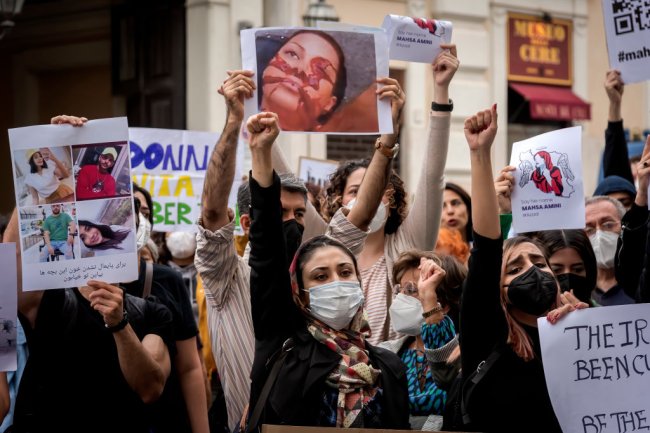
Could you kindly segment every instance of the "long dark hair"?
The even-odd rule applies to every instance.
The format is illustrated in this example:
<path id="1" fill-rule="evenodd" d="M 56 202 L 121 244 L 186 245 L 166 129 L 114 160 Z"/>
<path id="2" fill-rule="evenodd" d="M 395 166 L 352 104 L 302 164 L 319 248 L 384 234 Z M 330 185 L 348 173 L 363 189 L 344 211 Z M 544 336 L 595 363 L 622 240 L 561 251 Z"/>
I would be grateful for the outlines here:
<path id="1" fill-rule="evenodd" d="M 453 192 L 459 195 L 466 207 L 468 216 L 467 223 L 465 229 L 465 238 L 468 243 L 473 240 L 473 230 L 472 215 L 471 198 L 467 191 L 461 187 L 461 186 L 451 182 L 446 182 L 445 189 Z"/>
<path id="2" fill-rule="evenodd" d="M 104 239 L 102 243 L 93 246 L 89 246 L 84 243 L 87 248 L 99 250 L 116 249 L 123 249 L 120 244 L 129 234 L 129 230 L 113 230 L 109 225 L 101 224 L 97 224 L 87 220 L 79 220 L 78 222 L 80 226 L 84 226 L 98 229 Z"/>
<path id="3" fill-rule="evenodd" d="M 133 193 L 140 192 L 144 197 L 147 205 L 150 211 L 149 214 L 148 219 L 153 227 L 153 213 L 154 211 L 152 198 L 150 192 L 140 186 L 136 182 L 132 182 Z M 134 203 L 140 200 L 136 200 L 134 196 Z M 137 216 L 138 211 L 136 211 Z"/>
<path id="4" fill-rule="evenodd" d="M 313 255 L 316 250 L 323 247 L 331 246 L 341 249 L 352 260 L 357 277 L 360 277 L 357 261 L 353 253 L 344 245 L 340 242 L 324 235 L 320 235 L 312 238 L 307 241 L 300 247 L 296 253 L 296 263 L 295 267 L 296 281 L 300 290 L 304 290 L 304 286 L 302 278 L 302 269 L 304 265 Z"/>
<path id="5" fill-rule="evenodd" d="M 37 173 L 38 171 L 38 167 L 34 161 L 34 155 L 39 154 L 42 159 L 42 155 L 41 153 L 37 151 L 32 154 L 29 159 L 30 171 L 32 173 Z M 48 167 L 46 162 L 44 158 L 43 160 L 43 164 L 41 168 L 43 169 L 47 169 Z"/>

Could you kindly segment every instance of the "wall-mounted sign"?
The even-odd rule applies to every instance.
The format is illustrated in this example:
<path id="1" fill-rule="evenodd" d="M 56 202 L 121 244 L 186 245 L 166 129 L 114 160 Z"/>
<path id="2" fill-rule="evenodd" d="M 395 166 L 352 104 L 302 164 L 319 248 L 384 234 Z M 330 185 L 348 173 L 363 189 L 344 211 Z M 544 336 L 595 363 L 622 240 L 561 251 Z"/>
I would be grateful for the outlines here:
<path id="1" fill-rule="evenodd" d="M 553 19 L 546 21 L 538 16 L 534 16 L 510 13 L 508 17 L 508 81 L 514 81 L 571 86 L 573 78 L 572 63 L 572 22 L 567 20 Z"/>

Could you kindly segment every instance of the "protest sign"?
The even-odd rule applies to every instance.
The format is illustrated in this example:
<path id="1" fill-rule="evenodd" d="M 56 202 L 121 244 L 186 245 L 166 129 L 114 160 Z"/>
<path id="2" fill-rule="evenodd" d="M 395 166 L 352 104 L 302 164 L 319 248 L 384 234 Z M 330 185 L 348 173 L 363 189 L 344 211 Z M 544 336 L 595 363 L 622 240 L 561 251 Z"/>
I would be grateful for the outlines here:
<path id="1" fill-rule="evenodd" d="M 326 188 L 329 182 L 329 176 L 335 171 L 338 166 L 338 161 L 310 158 L 301 156 L 299 162 L 299 178 L 304 182 L 313 184 L 321 188 Z"/>
<path id="2" fill-rule="evenodd" d="M 591 308 L 570 313 L 553 326 L 543 317 L 538 319 L 543 363 L 547 387 L 557 418 L 564 433 L 618 433 L 650 430 L 650 328 L 649 324 L 650 304 L 631 305 Z"/>
<path id="3" fill-rule="evenodd" d="M 431 63 L 441 51 L 440 44 L 450 44 L 453 29 L 452 22 L 422 18 L 416 18 L 394 15 L 387 15 L 384 20 L 382 26 L 387 32 L 390 59 L 426 63 Z"/>
<path id="4" fill-rule="evenodd" d="M 19 217 L 23 291 L 82 286 L 91 278 L 111 283 L 134 280 L 138 275 L 135 233 L 136 228 L 132 198 L 127 118 L 91 120 L 82 127 L 67 125 L 44 125 L 11 129 L 9 133 L 17 206 Z"/>
<path id="5" fill-rule="evenodd" d="M 582 129 L 578 126 L 545 133 L 513 144 L 510 165 L 515 166 L 515 183 L 512 193 L 512 205 L 513 227 L 517 233 L 522 233 L 541 230 L 568 229 L 583 229 L 585 225 L 584 195 L 582 177 L 581 142 Z"/>
<path id="6" fill-rule="evenodd" d="M 200 214 L 201 199 L 205 175 L 214 148 L 221 134 L 209 132 L 145 128 L 129 128 L 132 173 L 133 181 L 151 193 L 153 202 L 152 212 L 155 231 L 196 231 L 195 224 Z M 228 201 L 230 208 L 235 208 L 237 189 L 241 181 L 241 168 L 243 161 L 244 144 L 238 144 L 234 183 Z"/>
<path id="7" fill-rule="evenodd" d="M 245 117 L 261 111 L 271 111 L 278 114 L 282 131 L 338 134 L 365 134 L 392 133 L 391 107 L 388 98 L 379 99 L 376 94 L 376 79 L 388 76 L 388 53 L 384 33 L 357 32 L 295 27 L 297 28 L 261 28 L 249 29 L 241 31 L 242 67 L 255 73 L 257 91 L 245 101 Z"/>
<path id="8" fill-rule="evenodd" d="M 619 70 L 623 81 L 627 84 L 646 80 L 650 78 L 650 2 L 642 0 L 602 0 L 603 15 L 609 58 L 610 68 Z"/>
<path id="9" fill-rule="evenodd" d="M 16 243 L 0 243 L 0 273 L 3 277 L 0 283 L 0 371 L 12 371 L 17 369 L 17 355 L 16 351 L 17 335 L 17 278 L 16 255 Z"/>

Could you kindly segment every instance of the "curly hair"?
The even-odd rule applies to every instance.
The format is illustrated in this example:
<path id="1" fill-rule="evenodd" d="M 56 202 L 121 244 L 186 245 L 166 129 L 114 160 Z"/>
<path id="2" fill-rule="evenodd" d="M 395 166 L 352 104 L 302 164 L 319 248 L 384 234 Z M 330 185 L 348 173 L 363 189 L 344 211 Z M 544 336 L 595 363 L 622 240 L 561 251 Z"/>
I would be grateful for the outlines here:
<path id="1" fill-rule="evenodd" d="M 325 195 L 321 199 L 321 215 L 328 223 L 342 205 L 342 199 L 348 178 L 352 173 L 361 168 L 367 169 L 371 159 L 357 159 L 345 161 L 340 164 L 335 172 L 330 175 L 329 182 Z M 408 198 L 404 186 L 404 182 L 393 169 L 389 178 L 389 182 L 388 186 L 393 192 L 390 198 L 390 207 L 389 214 L 384 229 L 384 234 L 391 234 L 395 233 L 408 214 Z"/>

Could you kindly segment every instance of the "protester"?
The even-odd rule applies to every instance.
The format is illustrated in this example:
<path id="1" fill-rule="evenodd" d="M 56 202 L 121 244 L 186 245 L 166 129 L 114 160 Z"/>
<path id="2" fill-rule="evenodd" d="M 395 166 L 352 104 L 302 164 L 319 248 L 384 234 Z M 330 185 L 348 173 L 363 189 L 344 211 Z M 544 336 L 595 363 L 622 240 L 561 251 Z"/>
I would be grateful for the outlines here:
<path id="1" fill-rule="evenodd" d="M 117 150 L 113 147 L 104 147 L 98 157 L 97 163 L 84 165 L 78 173 L 76 181 L 76 196 L 77 200 L 105 198 L 115 196 L 116 192 L 116 184 L 111 172 L 118 155 Z"/>
<path id="2" fill-rule="evenodd" d="M 42 227 L 43 233 L 43 237 L 46 248 L 41 257 L 41 262 L 45 262 L 49 260 L 54 260 L 62 256 L 66 259 L 72 259 L 74 244 L 74 234 L 76 234 L 76 226 L 74 221 L 70 215 L 64 210 L 62 204 L 53 204 L 50 206 L 52 214 L 45 218 Z"/>
<path id="3" fill-rule="evenodd" d="M 140 202 L 140 212 L 145 218 L 149 220 L 149 223 L 153 226 L 154 222 L 153 215 L 153 209 L 154 207 L 152 198 L 150 193 L 145 189 L 141 187 L 136 183 L 132 181 L 133 194 L 134 198 Z"/>
<path id="4" fill-rule="evenodd" d="M 250 428 L 263 424 L 283 424 L 313 426 L 408 429 L 408 395 L 402 363 L 394 354 L 367 344 L 364 336 L 367 326 L 362 309 L 363 299 L 359 273 L 354 256 L 345 246 L 327 237 L 316 237 L 305 243 L 297 252 L 289 273 L 287 247 L 283 232 L 280 178 L 274 172 L 271 162 L 271 149 L 279 131 L 277 114 L 261 113 L 250 118 L 247 123 L 252 159 L 252 175 L 250 180 L 252 225 L 250 231 L 251 301 L 256 343 L 255 356 L 251 379 Z M 284 362 L 267 395 L 261 395 L 261 391 L 275 362 Z M 293 348 L 279 357 L 273 355 L 284 348 Z"/>
<path id="5" fill-rule="evenodd" d="M 70 176 L 70 171 L 56 156 L 49 148 L 42 148 L 37 150 L 34 149 L 27 151 L 27 157 L 30 168 L 30 172 L 25 177 L 24 183 L 29 187 L 29 191 L 32 197 L 32 205 L 38 205 L 42 200 L 48 204 L 74 201 L 74 193 L 73 189 L 59 180 Z M 47 160 L 53 162 L 53 166 L 48 166 L 44 152 L 47 156 Z"/>
<path id="6" fill-rule="evenodd" d="M 472 212 L 471 199 L 469 194 L 461 186 L 451 182 L 446 182 L 443 197 L 443 210 L 441 216 L 441 227 L 452 230 L 457 230 L 461 235 L 463 240 L 466 244 L 471 245 L 472 239 L 472 223 L 471 218 Z"/>

